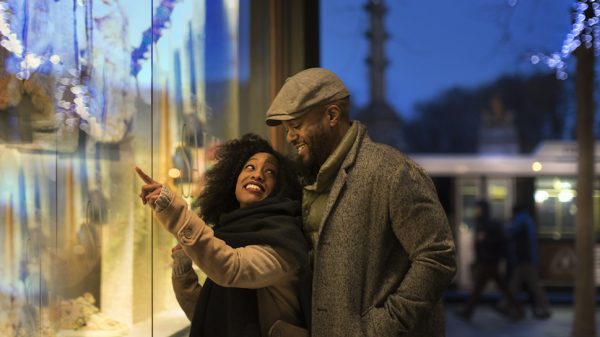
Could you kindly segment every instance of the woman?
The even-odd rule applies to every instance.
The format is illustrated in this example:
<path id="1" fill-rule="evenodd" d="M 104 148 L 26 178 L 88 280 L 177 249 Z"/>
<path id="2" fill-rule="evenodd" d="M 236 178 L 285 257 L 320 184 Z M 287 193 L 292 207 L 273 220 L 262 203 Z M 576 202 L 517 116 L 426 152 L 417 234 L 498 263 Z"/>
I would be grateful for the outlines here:
<path id="1" fill-rule="evenodd" d="M 197 203 L 200 209 L 200 217 L 190 211 L 182 198 L 173 194 L 167 187 L 153 180 L 138 168 L 136 170 L 145 183 L 140 196 L 144 204 L 150 204 L 159 222 L 176 237 L 179 243 L 174 249 L 173 283 L 177 299 L 192 322 L 191 336 L 308 336 L 310 297 L 310 270 L 306 243 L 301 230 L 300 198 L 301 188 L 288 160 L 272 149 L 268 142 L 255 135 L 250 134 L 224 144 L 217 151 L 217 162 L 205 175 L 205 187 Z M 207 274 L 207 281 L 201 287 L 191 266 L 191 260 Z"/>

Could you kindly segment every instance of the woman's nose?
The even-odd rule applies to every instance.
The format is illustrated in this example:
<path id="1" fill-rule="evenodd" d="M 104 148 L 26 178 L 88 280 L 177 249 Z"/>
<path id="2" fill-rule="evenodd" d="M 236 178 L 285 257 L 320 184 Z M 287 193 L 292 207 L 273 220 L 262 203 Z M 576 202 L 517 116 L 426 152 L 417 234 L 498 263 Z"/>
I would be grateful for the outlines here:
<path id="1" fill-rule="evenodd" d="M 263 181 L 264 179 L 263 173 L 259 170 L 257 170 L 252 173 L 251 178 L 255 180 Z"/>

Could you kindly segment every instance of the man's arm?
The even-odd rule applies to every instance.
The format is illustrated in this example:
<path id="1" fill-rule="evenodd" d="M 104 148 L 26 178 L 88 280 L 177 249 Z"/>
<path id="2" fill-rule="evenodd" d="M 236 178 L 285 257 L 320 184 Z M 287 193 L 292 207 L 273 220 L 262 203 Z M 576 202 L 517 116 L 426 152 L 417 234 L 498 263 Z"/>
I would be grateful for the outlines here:
<path id="1" fill-rule="evenodd" d="M 390 186 L 389 200 L 392 231 L 408 255 L 411 265 L 398 288 L 387 299 L 382 308 L 375 308 L 371 314 L 372 325 L 389 332 L 390 336 L 398 333 L 411 331 L 420 320 L 430 315 L 432 308 L 436 305 L 451 282 L 456 272 L 455 247 L 452 233 L 444 211 L 440 204 L 432 181 L 419 166 L 408 164 L 398 170 Z"/>

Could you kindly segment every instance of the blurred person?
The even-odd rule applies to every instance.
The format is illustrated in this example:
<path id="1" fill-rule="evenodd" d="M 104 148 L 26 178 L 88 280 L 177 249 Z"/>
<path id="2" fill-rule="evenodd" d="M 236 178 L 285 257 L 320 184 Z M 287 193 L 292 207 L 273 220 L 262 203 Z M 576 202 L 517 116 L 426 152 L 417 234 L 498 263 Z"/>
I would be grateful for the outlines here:
<path id="1" fill-rule="evenodd" d="M 290 162 L 271 147 L 267 141 L 255 135 L 249 134 L 218 147 L 215 165 L 205 173 L 203 191 L 197 201 L 200 211 L 200 216 L 189 210 L 186 202 L 163 185 L 155 181 L 137 167 L 137 172 L 144 182 L 140 196 L 144 204 L 149 204 L 158 220 L 178 241 L 178 245 L 171 251 L 174 259 L 172 281 L 177 300 L 191 322 L 191 336 L 247 337 L 270 336 L 308 336 L 310 302 L 310 271 L 307 244 L 301 230 L 300 199 L 301 188 Z M 203 285 L 199 284 L 197 275 L 192 266 L 192 260 L 208 277 Z"/>
<path id="2" fill-rule="evenodd" d="M 514 294 L 508 287 L 504 277 L 500 270 L 500 264 L 506 257 L 506 246 L 507 242 L 502 223 L 491 219 L 490 206 L 488 201 L 482 199 L 477 201 L 475 205 L 475 262 L 473 268 L 474 278 L 471 292 L 465 305 L 459 313 L 460 317 L 466 320 L 470 320 L 480 300 L 482 293 L 489 281 L 493 280 L 498 288 L 503 294 L 511 306 L 511 312 L 508 313 L 512 320 L 520 320 L 523 316 L 522 308 Z"/>
<path id="3" fill-rule="evenodd" d="M 530 293 L 533 310 L 533 317 L 541 319 L 548 319 L 551 315 L 550 304 L 540 282 L 538 275 L 538 263 L 539 265 L 537 228 L 533 218 L 524 206 L 520 204 L 513 205 L 511 220 L 505 225 L 509 240 L 509 256 L 512 262 L 513 267 L 510 274 L 509 287 L 512 293 L 517 295 L 524 285 Z M 506 299 L 499 305 L 499 309 L 504 312 L 508 311 Z"/>
<path id="4" fill-rule="evenodd" d="M 313 271 L 312 319 L 311 335 L 315 337 L 345 336 L 349 337 L 424 336 L 433 337 L 446 335 L 442 295 L 452 281 L 456 268 L 454 241 L 446 216 L 431 180 L 421 167 L 392 147 L 373 142 L 362 124 L 349 118 L 349 93 L 342 81 L 331 71 L 321 68 L 312 68 L 300 72 L 287 79 L 272 103 L 266 115 L 266 123 L 271 126 L 283 124 L 288 142 L 296 149 L 298 159 L 304 168 L 303 181 L 303 230 L 309 241 Z"/>

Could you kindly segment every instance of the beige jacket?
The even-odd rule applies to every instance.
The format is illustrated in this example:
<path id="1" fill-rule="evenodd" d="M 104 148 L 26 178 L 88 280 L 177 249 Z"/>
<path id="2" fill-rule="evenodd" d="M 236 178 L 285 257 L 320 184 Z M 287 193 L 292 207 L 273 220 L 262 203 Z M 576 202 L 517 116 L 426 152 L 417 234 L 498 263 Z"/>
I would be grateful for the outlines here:
<path id="1" fill-rule="evenodd" d="M 285 322 L 295 325 L 300 325 L 302 315 L 298 298 L 295 290 L 298 279 L 298 268 L 291 257 L 266 245 L 254 245 L 238 248 L 233 248 L 220 239 L 214 236 L 214 231 L 198 216 L 188 209 L 187 203 L 179 196 L 173 196 L 167 207 L 155 213 L 157 219 L 167 230 L 175 236 L 186 254 L 212 281 L 221 286 L 253 289 L 257 289 L 257 295 L 262 336 L 296 336 L 293 332 L 302 332 L 290 325 L 289 334 Z M 191 263 L 174 263 L 173 287 L 178 301 L 188 317 L 192 317 L 201 288 L 196 274 L 191 267 Z"/>

